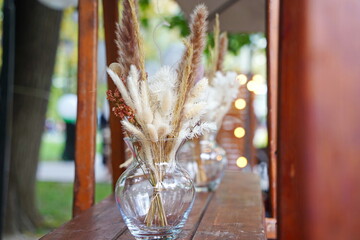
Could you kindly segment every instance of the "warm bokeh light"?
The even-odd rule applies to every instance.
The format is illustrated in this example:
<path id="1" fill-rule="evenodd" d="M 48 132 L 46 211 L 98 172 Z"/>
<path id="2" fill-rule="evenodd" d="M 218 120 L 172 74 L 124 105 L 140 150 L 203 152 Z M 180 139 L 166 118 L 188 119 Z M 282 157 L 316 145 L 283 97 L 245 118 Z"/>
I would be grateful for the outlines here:
<path id="1" fill-rule="evenodd" d="M 252 81 L 259 83 L 262 83 L 264 79 L 263 78 L 261 75 L 257 74 L 255 74 L 252 79 Z"/>
<path id="2" fill-rule="evenodd" d="M 234 104 L 236 109 L 242 110 L 243 109 L 246 107 L 246 101 L 243 99 L 237 99 Z"/>
<path id="3" fill-rule="evenodd" d="M 248 162 L 247 158 L 246 158 L 242 156 L 243 157 L 239 157 L 236 162 L 236 163 L 239 168 L 243 168 L 247 166 Z"/>
<path id="4" fill-rule="evenodd" d="M 216 160 L 221 161 L 223 157 L 221 155 L 217 155 Z"/>
<path id="5" fill-rule="evenodd" d="M 250 91 L 255 91 L 256 89 L 256 85 L 258 84 L 254 81 L 249 81 L 247 84 L 247 89 Z"/>
<path id="6" fill-rule="evenodd" d="M 245 135 L 245 129 L 241 127 L 237 127 L 234 131 L 234 133 L 235 137 L 240 138 L 244 137 Z"/>
<path id="7" fill-rule="evenodd" d="M 241 74 L 237 76 L 237 80 L 239 81 L 240 85 L 244 85 L 247 81 L 247 76 L 245 74 Z"/>

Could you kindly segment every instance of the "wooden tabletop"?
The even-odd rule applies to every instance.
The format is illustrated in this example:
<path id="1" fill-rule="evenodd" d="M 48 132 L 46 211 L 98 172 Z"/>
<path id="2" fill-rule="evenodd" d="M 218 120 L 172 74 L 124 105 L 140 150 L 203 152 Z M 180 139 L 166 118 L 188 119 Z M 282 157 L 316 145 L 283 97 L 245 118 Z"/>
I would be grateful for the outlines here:
<path id="1" fill-rule="evenodd" d="M 236 172 L 226 172 L 224 179 L 216 192 L 208 193 L 197 193 L 194 205 L 187 222 L 178 238 L 181 240 L 228 240 L 232 239 L 251 240 L 266 240 L 264 213 L 260 187 L 259 178 L 255 175 L 250 173 Z M 58 240 L 62 239 L 83 240 L 134 240 L 123 221 L 118 210 L 113 196 L 110 196 L 101 202 L 52 232 L 41 238 L 43 240 Z"/>

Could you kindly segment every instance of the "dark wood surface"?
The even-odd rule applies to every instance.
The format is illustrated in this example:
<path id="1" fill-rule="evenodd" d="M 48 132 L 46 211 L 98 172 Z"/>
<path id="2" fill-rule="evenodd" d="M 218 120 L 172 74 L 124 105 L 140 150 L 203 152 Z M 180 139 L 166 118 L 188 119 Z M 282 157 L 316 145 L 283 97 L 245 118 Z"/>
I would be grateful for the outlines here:
<path id="1" fill-rule="evenodd" d="M 197 240 L 230 239 L 253 240 L 266 240 L 264 213 L 259 180 L 257 176 L 251 173 L 235 172 L 226 172 L 224 179 L 219 188 L 215 193 L 197 193 L 194 205 L 187 222 L 178 239 L 185 240 L 195 239 Z M 42 240 L 78 239 L 89 240 L 130 240 L 134 239 L 124 224 L 117 207 L 113 196 L 110 197 L 86 211 L 66 224 L 43 237 Z"/>
<path id="2" fill-rule="evenodd" d="M 278 191 L 278 238 L 281 240 L 299 240 L 306 239 L 304 235 L 303 221 L 304 187 L 301 182 L 301 167 L 305 164 L 304 138 L 304 133 L 308 127 L 304 121 L 304 107 L 307 102 L 305 88 L 305 78 L 303 64 L 310 60 L 305 58 L 305 53 L 304 24 L 307 20 L 305 15 L 306 1 L 280 1 L 280 25 L 279 48 L 279 76 L 278 135 L 278 177 L 277 181 Z"/>
<path id="3" fill-rule="evenodd" d="M 76 138 L 75 147 L 75 171 L 74 192 L 73 215 L 75 216 L 79 214 L 90 207 L 94 204 L 95 178 L 94 166 L 96 145 L 96 137 L 97 119 L 96 106 L 97 72 L 98 14 L 98 0 L 79 0 L 79 41 L 78 54 L 79 58 L 78 63 L 78 86 L 77 95 L 78 99 L 77 108 Z"/>
<path id="4" fill-rule="evenodd" d="M 360 0 L 311 0 L 297 1 L 285 0 L 280 2 L 281 6 L 280 23 L 280 34 L 279 129 L 279 172 L 278 187 L 279 191 L 278 218 L 280 240 L 319 240 L 360 239 L 360 173 L 360 71 L 360 26 L 359 22 L 360 10 Z"/>
<path id="5" fill-rule="evenodd" d="M 110 111 L 109 122 L 111 133 L 111 144 L 110 159 L 107 161 L 111 161 L 112 173 L 112 179 L 113 189 L 115 188 L 116 182 L 121 174 L 125 169 L 118 166 L 125 162 L 125 144 L 123 140 L 124 137 L 122 127 L 119 119 Z M 103 5 L 104 27 L 105 33 L 106 53 L 107 67 L 112 63 L 117 61 L 118 55 L 118 50 L 115 42 L 116 36 L 116 25 L 119 21 L 118 12 L 118 0 L 103 0 Z M 115 85 L 109 76 L 107 76 L 108 89 L 113 90 L 117 89 Z M 109 103 L 110 105 L 110 109 L 114 106 L 113 103 Z"/>
<path id="6" fill-rule="evenodd" d="M 219 188 L 212 198 L 206 211 L 205 212 L 193 239 L 198 240 L 232 239 L 253 240 L 261 240 L 265 239 L 264 214 L 260 187 L 258 177 L 249 173 L 234 172 L 226 176 Z"/>
<path id="7" fill-rule="evenodd" d="M 267 39 L 268 43 L 267 50 L 267 80 L 268 90 L 267 95 L 268 113 L 267 117 L 268 137 L 269 145 L 268 143 L 269 169 L 269 188 L 271 209 L 270 209 L 272 217 L 276 219 L 277 203 L 276 197 L 277 161 L 277 117 L 278 111 L 277 107 L 278 103 L 278 71 L 279 31 L 279 14 L 280 0 L 267 0 Z"/>

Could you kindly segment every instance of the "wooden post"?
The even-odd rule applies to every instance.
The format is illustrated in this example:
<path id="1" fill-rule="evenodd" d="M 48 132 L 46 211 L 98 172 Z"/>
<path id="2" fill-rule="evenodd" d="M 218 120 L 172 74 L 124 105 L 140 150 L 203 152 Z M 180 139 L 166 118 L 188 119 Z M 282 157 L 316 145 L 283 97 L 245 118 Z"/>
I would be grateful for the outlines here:
<path id="1" fill-rule="evenodd" d="M 110 159 L 112 167 L 112 178 L 113 190 L 115 189 L 115 185 L 119 177 L 124 170 L 119 167 L 121 163 L 125 162 L 125 144 L 123 140 L 123 132 L 122 127 L 118 118 L 110 111 L 109 121 L 110 125 L 111 135 L 111 148 Z M 118 51 L 117 47 L 115 43 L 116 35 L 116 23 L 119 21 L 118 16 L 118 0 L 103 0 L 104 25 L 105 33 L 106 48 L 107 64 L 108 66 L 112 63 L 117 61 L 118 55 Z M 116 87 L 112 80 L 108 76 L 108 89 L 114 90 Z M 110 108 L 111 110 L 114 104 L 110 103 Z"/>
<path id="2" fill-rule="evenodd" d="M 254 107 L 255 94 L 253 91 L 249 91 L 248 111 L 249 113 L 249 131 L 247 131 L 249 144 L 249 161 L 252 172 L 253 171 L 256 164 L 256 149 L 254 145 L 254 138 L 257 125 L 257 120 Z"/>
<path id="3" fill-rule="evenodd" d="M 281 0 L 280 32 L 279 133 L 278 180 L 279 200 L 278 208 L 279 240 L 298 240 L 302 239 L 315 240 L 324 239 L 328 240 L 355 239 L 360 235 L 360 193 L 359 189 L 360 173 L 360 107 L 359 103 L 360 91 L 360 69 L 359 65 L 360 53 L 360 26 L 359 22 L 360 4 L 359 0 L 344 0 L 340 2 L 336 0 L 307 0 L 301 1 Z"/>
<path id="4" fill-rule="evenodd" d="M 74 217 L 94 204 L 95 179 L 94 168 L 96 145 L 97 115 L 96 110 L 97 51 L 98 23 L 98 0 L 79 0 L 79 36 L 78 59 L 78 99 L 77 112 L 76 135 L 75 170 L 74 198 L 73 213 Z"/>
<path id="5" fill-rule="evenodd" d="M 277 162 L 277 116 L 278 112 L 277 108 L 278 100 L 278 59 L 279 23 L 279 0 L 267 0 L 267 40 L 268 44 L 267 49 L 267 79 L 268 91 L 267 95 L 268 109 L 267 123 L 268 127 L 268 139 L 269 173 L 269 186 L 271 210 L 271 217 L 276 218 L 277 205 L 276 204 L 276 194 Z"/>

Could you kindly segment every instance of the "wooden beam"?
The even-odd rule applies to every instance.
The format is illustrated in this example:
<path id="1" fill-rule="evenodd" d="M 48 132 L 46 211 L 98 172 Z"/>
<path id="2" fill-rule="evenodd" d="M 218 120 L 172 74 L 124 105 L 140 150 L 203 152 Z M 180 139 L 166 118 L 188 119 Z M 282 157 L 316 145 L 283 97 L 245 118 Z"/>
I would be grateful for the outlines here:
<path id="1" fill-rule="evenodd" d="M 94 165 L 96 146 L 97 115 L 96 110 L 97 64 L 97 57 L 98 17 L 98 0 L 79 0 L 79 36 L 78 59 L 78 99 L 77 112 L 76 135 L 75 170 L 74 197 L 73 212 L 74 217 L 90 207 L 94 204 L 95 180 Z"/>
<path id="2" fill-rule="evenodd" d="M 113 190 L 115 189 L 115 185 L 117 181 L 124 169 L 119 167 L 119 165 L 125 162 L 125 144 L 123 140 L 123 132 L 121 124 L 119 119 L 110 111 L 109 121 L 110 125 L 111 135 L 111 149 L 110 158 L 112 169 L 112 178 Z M 118 51 L 117 47 L 115 43 L 116 35 L 116 24 L 119 20 L 118 13 L 118 0 L 103 0 L 104 23 L 105 35 L 106 46 L 107 66 L 108 66 L 112 63 L 117 61 L 118 55 Z M 108 85 L 108 89 L 114 90 L 116 87 L 112 80 L 108 76 L 107 81 Z M 109 102 L 111 110 L 114 104 L 110 103 Z"/>
<path id="3" fill-rule="evenodd" d="M 277 162 L 277 116 L 278 112 L 277 108 L 278 102 L 278 54 L 279 49 L 278 45 L 279 37 L 279 0 L 267 0 L 267 43 L 268 41 L 267 50 L 267 79 L 268 91 L 267 95 L 268 111 L 267 119 L 268 133 L 268 144 L 269 166 L 269 185 L 271 212 L 271 217 L 276 218 L 277 205 L 276 202 L 276 194 Z"/>
<path id="4" fill-rule="evenodd" d="M 360 236 L 360 193 L 359 188 L 360 176 L 359 172 L 360 166 L 360 107 L 359 103 L 360 83 L 360 70 L 358 62 L 360 58 L 360 27 L 359 23 L 360 5 L 359 0 L 344 0 L 340 2 L 335 0 L 312 0 L 296 1 L 286 0 L 281 2 L 280 29 L 280 36 L 279 143 L 279 179 L 278 183 L 279 195 L 278 215 L 280 240 L 354 239 Z"/>

